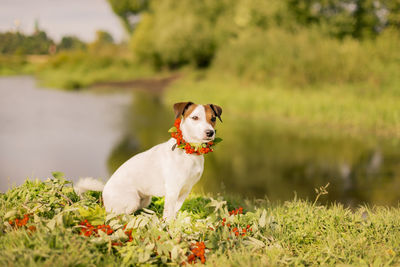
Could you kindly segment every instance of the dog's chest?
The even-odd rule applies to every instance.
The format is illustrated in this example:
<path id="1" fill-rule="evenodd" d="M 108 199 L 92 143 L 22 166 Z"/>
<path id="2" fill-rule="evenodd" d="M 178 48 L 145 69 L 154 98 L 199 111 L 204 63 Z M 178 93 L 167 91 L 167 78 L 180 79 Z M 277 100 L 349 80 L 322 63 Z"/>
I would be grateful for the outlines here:
<path id="1" fill-rule="evenodd" d="M 204 167 L 204 156 L 200 155 L 189 155 L 183 152 L 184 151 L 179 151 L 179 153 L 175 153 L 173 163 L 172 165 L 173 171 L 176 175 L 177 182 L 184 184 L 193 184 L 197 182 L 200 178 L 202 174 Z"/>

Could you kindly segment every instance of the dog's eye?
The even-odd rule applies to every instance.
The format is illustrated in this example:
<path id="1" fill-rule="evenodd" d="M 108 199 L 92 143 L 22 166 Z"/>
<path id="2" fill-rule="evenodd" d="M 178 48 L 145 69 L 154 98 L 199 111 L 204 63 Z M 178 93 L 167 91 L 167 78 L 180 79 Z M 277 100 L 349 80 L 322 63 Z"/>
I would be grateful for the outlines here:
<path id="1" fill-rule="evenodd" d="M 193 116 L 192 119 L 194 120 L 198 120 L 199 119 L 198 116 Z"/>
<path id="2" fill-rule="evenodd" d="M 217 121 L 216 120 L 216 117 L 212 117 L 211 120 L 213 122 Z"/>

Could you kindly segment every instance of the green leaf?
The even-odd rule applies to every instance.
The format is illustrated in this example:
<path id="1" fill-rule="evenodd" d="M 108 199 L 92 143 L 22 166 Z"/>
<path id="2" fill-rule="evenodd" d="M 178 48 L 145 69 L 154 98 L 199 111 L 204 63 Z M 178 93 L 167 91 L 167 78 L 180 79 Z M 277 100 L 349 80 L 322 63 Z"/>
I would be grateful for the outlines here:
<path id="1" fill-rule="evenodd" d="M 56 172 L 52 172 L 52 174 L 54 178 L 59 179 L 64 178 L 65 174 L 62 172 L 54 171 Z"/>
<path id="2" fill-rule="evenodd" d="M 171 258 L 173 261 L 177 259 L 178 257 L 178 252 L 179 246 L 175 245 L 177 246 L 174 246 L 171 252 Z"/>
<path id="3" fill-rule="evenodd" d="M 172 127 L 167 131 L 171 133 L 172 132 L 177 132 L 177 128 L 174 126 Z"/>
<path id="4" fill-rule="evenodd" d="M 223 139 L 219 137 L 216 137 L 213 141 L 214 144 L 221 143 L 219 142 L 223 141 Z"/>
<path id="5" fill-rule="evenodd" d="M 12 211 L 8 211 L 4 216 L 4 219 L 7 219 L 12 217 L 16 215 L 17 214 L 17 210 L 10 210 Z"/>
<path id="6" fill-rule="evenodd" d="M 265 209 L 263 209 L 262 214 L 259 220 L 259 223 L 260 227 L 264 227 L 266 224 L 266 217 L 267 213 Z"/>
<path id="7" fill-rule="evenodd" d="M 264 242 L 261 241 L 250 236 L 249 235 L 248 240 L 250 240 L 244 243 L 250 244 L 256 247 L 261 248 L 265 246 Z"/>

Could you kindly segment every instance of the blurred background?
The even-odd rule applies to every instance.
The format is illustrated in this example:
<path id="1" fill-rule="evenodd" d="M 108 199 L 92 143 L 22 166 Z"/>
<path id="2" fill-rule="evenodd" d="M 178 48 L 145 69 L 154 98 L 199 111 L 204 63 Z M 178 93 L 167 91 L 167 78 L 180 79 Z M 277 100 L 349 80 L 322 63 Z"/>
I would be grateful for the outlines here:
<path id="1" fill-rule="evenodd" d="M 47 178 L 54 171 L 63 171 L 67 178 L 75 181 L 80 177 L 90 176 L 106 180 L 125 161 L 134 155 L 170 138 L 167 132 L 174 122 L 172 107 L 174 102 L 189 101 L 219 104 L 223 109 L 223 123 L 217 125 L 218 135 L 224 139 L 211 154 L 206 155 L 205 172 L 195 191 L 282 201 L 297 197 L 315 199 L 315 188 L 329 184 L 329 194 L 320 202 L 327 203 L 339 202 L 351 207 L 361 204 L 380 205 L 399 205 L 400 190 L 400 2 L 396 0 L 243 0 L 229 1 L 199 0 L 195 1 L 153 0 L 36 0 L 0 0 L 0 192 L 21 183 L 27 178 Z"/>

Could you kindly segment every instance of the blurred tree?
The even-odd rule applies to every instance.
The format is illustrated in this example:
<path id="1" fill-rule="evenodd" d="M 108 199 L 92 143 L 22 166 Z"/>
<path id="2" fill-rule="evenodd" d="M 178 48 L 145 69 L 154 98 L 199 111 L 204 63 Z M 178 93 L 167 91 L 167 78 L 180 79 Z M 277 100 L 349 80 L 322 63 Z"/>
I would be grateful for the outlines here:
<path id="1" fill-rule="evenodd" d="M 64 36 L 61 40 L 58 46 L 58 50 L 81 50 L 86 48 L 86 44 L 78 38 L 74 36 Z"/>
<path id="2" fill-rule="evenodd" d="M 356 3 L 357 8 L 354 13 L 355 21 L 355 25 L 354 29 L 353 36 L 357 38 L 366 38 L 375 36 L 378 32 L 379 28 L 379 20 L 377 12 L 378 6 L 380 2 L 375 0 L 357 0 Z"/>
<path id="3" fill-rule="evenodd" d="M 111 34 L 106 31 L 102 30 L 98 30 L 97 32 L 96 30 L 96 38 L 94 42 L 94 43 L 99 44 L 110 44 L 114 43 L 114 40 Z"/>
<path id="4" fill-rule="evenodd" d="M 382 0 L 382 6 L 380 10 L 379 11 L 378 16 L 382 16 L 387 20 L 383 22 L 388 26 L 393 27 L 394 27 L 398 29 L 400 28 L 400 0 Z"/>
<path id="5" fill-rule="evenodd" d="M 288 0 L 289 10 L 293 12 L 297 21 L 304 25 L 320 24 L 326 32 L 337 37 L 342 38 L 345 36 L 352 36 L 356 38 L 371 38 L 379 34 L 381 30 L 390 25 L 394 25 L 399 26 L 400 18 L 400 0 Z"/>
<path id="6" fill-rule="evenodd" d="M 135 19 L 138 14 L 143 11 L 147 9 L 149 5 L 149 0 L 108 0 L 113 10 L 120 18 L 126 30 L 130 33 L 132 32 L 135 26 Z"/>
<path id="7" fill-rule="evenodd" d="M 5 54 L 47 54 L 50 46 L 54 44 L 54 41 L 50 39 L 44 31 L 37 31 L 32 35 L 28 36 L 23 34 L 19 32 L 14 33 L 12 32 L 0 33 L 0 53 Z"/>

